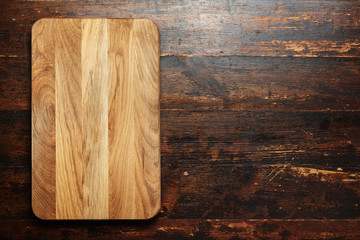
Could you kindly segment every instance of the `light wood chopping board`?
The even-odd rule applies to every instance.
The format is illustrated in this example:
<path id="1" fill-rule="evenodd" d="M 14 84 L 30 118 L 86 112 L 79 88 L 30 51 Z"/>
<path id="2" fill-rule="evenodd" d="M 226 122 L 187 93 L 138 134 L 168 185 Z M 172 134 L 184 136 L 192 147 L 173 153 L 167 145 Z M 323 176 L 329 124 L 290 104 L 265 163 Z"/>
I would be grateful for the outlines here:
<path id="1" fill-rule="evenodd" d="M 32 205 L 34 213 L 41 219 L 148 219 L 157 214 L 160 207 L 160 113 L 159 106 L 160 86 L 159 67 L 160 63 L 159 46 L 159 31 L 152 21 L 144 19 L 41 19 L 34 24 L 32 31 Z"/>

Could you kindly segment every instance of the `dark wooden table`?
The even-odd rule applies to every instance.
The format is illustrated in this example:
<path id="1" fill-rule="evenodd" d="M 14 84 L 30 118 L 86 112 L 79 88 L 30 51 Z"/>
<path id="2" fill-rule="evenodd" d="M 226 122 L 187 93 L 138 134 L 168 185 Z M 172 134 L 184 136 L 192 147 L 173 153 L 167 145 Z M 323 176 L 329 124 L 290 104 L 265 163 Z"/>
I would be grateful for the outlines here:
<path id="1" fill-rule="evenodd" d="M 0 160 L 0 239 L 108 239 L 112 238 L 133 239 L 247 239 L 252 238 L 273 239 L 360 239 L 360 231 L 360 6 L 359 1 L 343 0 L 288 0 L 168 1 L 20 1 L 0 0 Z M 161 34 L 161 94 L 162 208 L 158 217 L 149 221 L 40 221 L 31 211 L 31 167 L 30 104 L 31 29 L 33 22 L 44 17 L 150 18 L 158 24 Z"/>

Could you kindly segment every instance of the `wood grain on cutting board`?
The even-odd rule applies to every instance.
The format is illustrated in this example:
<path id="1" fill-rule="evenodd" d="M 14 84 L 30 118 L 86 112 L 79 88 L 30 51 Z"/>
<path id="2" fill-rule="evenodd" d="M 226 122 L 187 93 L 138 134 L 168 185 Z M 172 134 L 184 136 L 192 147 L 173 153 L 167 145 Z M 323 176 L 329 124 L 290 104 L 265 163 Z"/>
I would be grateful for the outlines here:
<path id="1" fill-rule="evenodd" d="M 159 33 L 155 23 L 144 19 L 41 19 L 34 25 L 32 36 L 32 164 L 32 207 L 37 216 L 44 219 L 146 219 L 156 215 L 160 206 L 160 140 L 159 97 L 160 88 L 159 75 Z"/>

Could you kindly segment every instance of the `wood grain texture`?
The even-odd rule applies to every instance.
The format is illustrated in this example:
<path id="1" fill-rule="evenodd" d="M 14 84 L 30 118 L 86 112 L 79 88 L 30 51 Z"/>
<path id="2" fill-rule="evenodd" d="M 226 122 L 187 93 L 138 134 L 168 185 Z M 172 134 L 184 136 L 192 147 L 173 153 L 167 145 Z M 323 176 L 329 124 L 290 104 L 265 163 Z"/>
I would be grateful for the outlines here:
<path id="1" fill-rule="evenodd" d="M 2 239 L 247 239 L 360 239 L 359 184 L 359 124 L 360 120 L 359 57 L 359 24 L 360 14 L 358 1 L 322 0 L 254 1 L 197 1 L 193 0 L 175 1 L 111 0 L 38 2 L 34 1 L 2 0 L 0 5 L 0 130 L 0 235 Z M 31 27 L 36 20 L 45 17 L 107 18 L 144 17 L 154 20 L 161 30 L 161 104 L 162 206 L 159 216 L 151 221 L 81 221 L 76 223 L 64 221 L 39 221 L 31 210 Z"/>
<path id="2" fill-rule="evenodd" d="M 166 55 L 229 55 L 252 56 L 282 56 L 313 57 L 320 56 L 357 57 L 360 53 L 360 33 L 357 25 L 360 18 L 360 7 L 357 1 L 300 0 L 276 1 L 255 0 L 251 1 L 238 0 L 205 2 L 193 0 L 165 0 L 136 1 L 128 0 L 122 1 L 110 0 L 85 2 L 81 1 L 29 2 L 23 2 L 4 0 L 4 7 L 0 9 L 0 13 L 9 14 L 2 29 L 4 34 L 4 42 L 1 46 L 0 55 L 7 56 L 19 56 L 25 51 L 23 42 L 24 36 L 23 32 L 30 28 L 33 21 L 43 17 L 55 17 L 59 16 L 70 17 L 141 18 L 148 18 L 154 20 L 162 30 L 161 37 L 161 54 Z M 15 12 L 17 16 L 9 15 Z"/>
<path id="3" fill-rule="evenodd" d="M 159 74 L 159 57 L 154 61 L 153 56 L 159 56 L 158 43 L 158 33 L 155 26 L 152 22 L 138 23 L 132 20 L 118 21 L 109 20 L 109 32 L 113 33 L 117 31 L 124 34 L 111 34 L 109 39 L 111 52 L 108 60 L 113 64 L 110 68 L 109 85 L 109 166 L 110 172 L 109 181 L 110 201 L 119 203 L 110 207 L 110 218 L 138 218 L 139 215 L 145 218 L 155 215 L 160 206 L 159 197 L 160 177 L 158 169 L 160 162 L 153 159 L 160 159 L 160 148 L 159 129 L 160 119 L 156 117 L 160 112 L 160 105 L 155 99 L 159 99 L 160 87 L 157 81 Z M 142 199 L 144 205 L 140 204 L 136 199 Z M 146 51 L 149 55 L 140 54 Z M 119 184 L 126 187 L 118 188 Z"/>
<path id="4" fill-rule="evenodd" d="M 33 158 L 37 160 L 32 162 L 32 167 L 39 170 L 33 172 L 32 179 L 32 200 L 34 213 L 41 218 L 55 218 L 55 209 L 56 183 L 55 174 L 56 156 L 55 101 L 55 42 L 51 32 L 56 28 L 52 21 L 40 21 L 33 30 L 33 36 L 32 43 L 33 49 L 32 53 L 33 57 L 32 80 L 32 89 L 35 94 L 32 99 L 32 148 Z"/>
<path id="5" fill-rule="evenodd" d="M 309 110 L 313 111 L 358 110 L 360 105 L 360 84 L 358 80 L 360 76 L 360 58 L 319 58 L 255 57 L 232 56 L 212 57 L 196 56 L 198 57 L 165 56 L 161 58 L 161 110 L 168 110 L 225 110 L 251 110 L 298 111 Z M 27 110 L 30 106 L 30 75 L 26 70 L 26 58 L 0 58 L 0 71 L 3 89 L 3 93 L 0 97 L 0 101 L 5 104 L 0 105 L 0 110 Z"/>
<path id="6" fill-rule="evenodd" d="M 36 37 L 38 29 L 52 32 L 53 48 L 49 55 L 53 57 L 53 74 L 48 80 L 54 85 L 54 89 L 48 93 L 54 95 L 50 102 L 34 102 L 33 108 L 49 104 L 55 109 L 52 116 L 56 120 L 53 136 L 56 140 L 49 143 L 53 145 L 52 150 L 57 154 L 49 161 L 57 164 L 51 168 L 56 181 L 56 188 L 52 185 L 51 211 L 57 214 L 48 215 L 41 201 L 33 198 L 34 212 L 41 212 L 38 216 L 45 219 L 147 219 L 156 215 L 160 208 L 160 119 L 159 96 L 160 92 L 159 77 L 159 33 L 155 24 L 149 20 L 89 19 L 43 19 L 34 24 L 33 39 L 35 45 L 43 39 Z M 42 147 L 33 144 L 34 176 L 40 175 L 43 170 L 35 168 L 40 164 L 47 164 L 46 160 L 36 156 L 42 152 Z M 47 56 L 48 52 L 40 51 L 34 55 L 33 73 L 43 69 L 43 65 L 37 63 L 37 59 L 40 54 Z M 33 191 L 36 196 L 47 195 L 45 191 L 37 191 L 47 179 L 46 175 Z M 47 127 L 40 125 L 38 130 L 40 137 L 47 133 Z M 40 114 L 34 114 L 33 119 L 40 121 L 47 120 Z M 33 98 L 38 100 L 38 88 L 33 88 Z M 47 44 L 46 39 L 38 44 Z"/>
<path id="7" fill-rule="evenodd" d="M 170 56 L 172 57 L 162 57 L 161 79 L 163 79 L 161 104 L 162 110 L 180 110 L 189 111 L 193 109 L 215 111 L 213 110 L 256 111 L 329 111 L 358 110 L 360 105 L 360 80 L 360 58 L 321 58 L 253 57 L 234 56 L 214 57 L 206 57 L 202 56 L 192 57 Z"/>
<path id="8" fill-rule="evenodd" d="M 216 117 L 216 112 L 199 111 L 191 114 L 183 111 L 162 111 L 162 178 L 162 218 L 183 219 L 213 218 L 218 219 L 246 219 L 250 218 L 283 219 L 356 219 L 360 217 L 357 203 L 360 199 L 359 188 L 359 160 L 357 151 L 360 141 L 359 112 L 335 112 L 274 113 L 268 112 L 250 113 L 222 112 L 222 117 Z M 28 132 L 29 112 L 10 113 L 2 112 L 6 117 L 1 119 L 1 128 L 5 129 L 8 123 L 13 123 L 19 133 L 1 132 L 4 136 L 23 148 L 23 159 L 10 164 L 18 167 L 7 167 L 2 164 L 1 169 L 11 169 L 3 174 L 3 208 L 0 215 L 4 219 L 15 219 L 24 220 L 32 217 L 29 199 L 13 206 L 13 202 L 17 202 L 30 194 L 30 167 L 26 165 L 26 157 L 31 155 L 26 152 L 28 139 L 16 140 L 20 132 Z M 248 122 L 247 127 L 229 126 L 241 118 L 240 126 Z M 278 118 L 285 120 L 279 123 Z"/>
<path id="9" fill-rule="evenodd" d="M 82 81 L 81 48 L 82 36 L 81 21 L 72 19 L 58 20 L 54 20 L 48 19 L 48 21 L 54 21 L 56 26 L 54 30 L 55 43 L 55 85 L 56 101 L 55 99 L 56 117 L 56 219 L 78 219 L 83 217 L 83 206 L 82 202 L 83 196 L 83 177 L 84 171 L 82 159 L 83 154 L 82 149 L 83 142 L 82 129 Z M 32 161 L 37 162 L 36 157 Z M 36 95 L 35 91 L 32 95 Z M 37 169 L 32 170 L 37 172 Z"/>
<path id="10" fill-rule="evenodd" d="M 83 116 L 82 121 L 83 145 L 82 153 L 83 163 L 83 169 L 85 169 L 83 195 L 83 213 L 84 218 L 108 218 L 109 214 L 108 181 L 108 171 L 109 167 L 108 160 L 109 153 L 108 152 L 108 49 L 107 26 L 107 19 L 90 20 L 86 19 L 82 21 L 83 38 L 87 40 L 82 42 L 82 112 Z M 118 184 L 116 187 L 122 186 Z"/>
<path id="11" fill-rule="evenodd" d="M 188 220 L 170 219 L 160 219 L 156 222 L 126 223 L 101 223 L 91 224 L 87 222 L 83 223 L 77 223 L 76 228 L 64 223 L 60 223 L 50 222 L 44 223 L 28 221 L 0 221 L 0 231 L 2 231 L 5 239 L 21 239 L 25 238 L 36 239 L 42 238 L 51 239 L 98 239 L 105 240 L 110 238 L 117 239 L 119 238 L 127 240 L 160 240 L 173 239 L 177 240 L 184 239 L 227 239 L 231 240 L 236 239 L 346 239 L 351 240 L 360 238 L 358 228 L 359 222 L 352 220 L 323 221 L 311 220 L 306 221 L 300 220 L 289 221 L 277 220 L 270 221 L 266 219 L 254 220 L 245 220 L 231 219 L 221 220 L 211 219 L 207 220 L 201 219 Z"/>

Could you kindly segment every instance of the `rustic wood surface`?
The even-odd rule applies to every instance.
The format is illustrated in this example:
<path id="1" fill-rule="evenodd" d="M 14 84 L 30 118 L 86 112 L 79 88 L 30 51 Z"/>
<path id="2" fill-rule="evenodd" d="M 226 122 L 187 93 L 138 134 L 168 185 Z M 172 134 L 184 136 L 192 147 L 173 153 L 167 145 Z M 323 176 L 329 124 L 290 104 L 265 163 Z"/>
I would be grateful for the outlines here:
<path id="1" fill-rule="evenodd" d="M 153 217 L 160 211 L 160 111 L 159 100 L 160 92 L 159 69 L 160 65 L 159 44 L 159 32 L 155 24 L 147 19 L 74 19 L 44 18 L 35 23 L 32 29 L 32 187 L 32 207 L 35 214 L 42 219 L 148 219 Z"/>
<path id="2" fill-rule="evenodd" d="M 360 239 L 360 188 L 359 184 L 360 148 L 360 54 L 359 38 L 360 4 L 356 1 L 325 0 L 275 1 L 174 1 L 15 1 L 5 0 L 0 2 L 0 112 L 1 149 L 0 176 L 1 181 L 0 234 L 3 239 L 107 239 L 111 238 L 138 239 L 334 239 Z M 31 28 L 34 22 L 42 17 L 88 17 L 129 18 L 142 17 L 152 19 L 159 25 L 161 45 L 161 127 L 162 194 L 161 211 L 158 217 L 149 221 L 73 222 L 51 222 L 38 220 L 31 211 L 31 137 L 30 86 Z"/>

